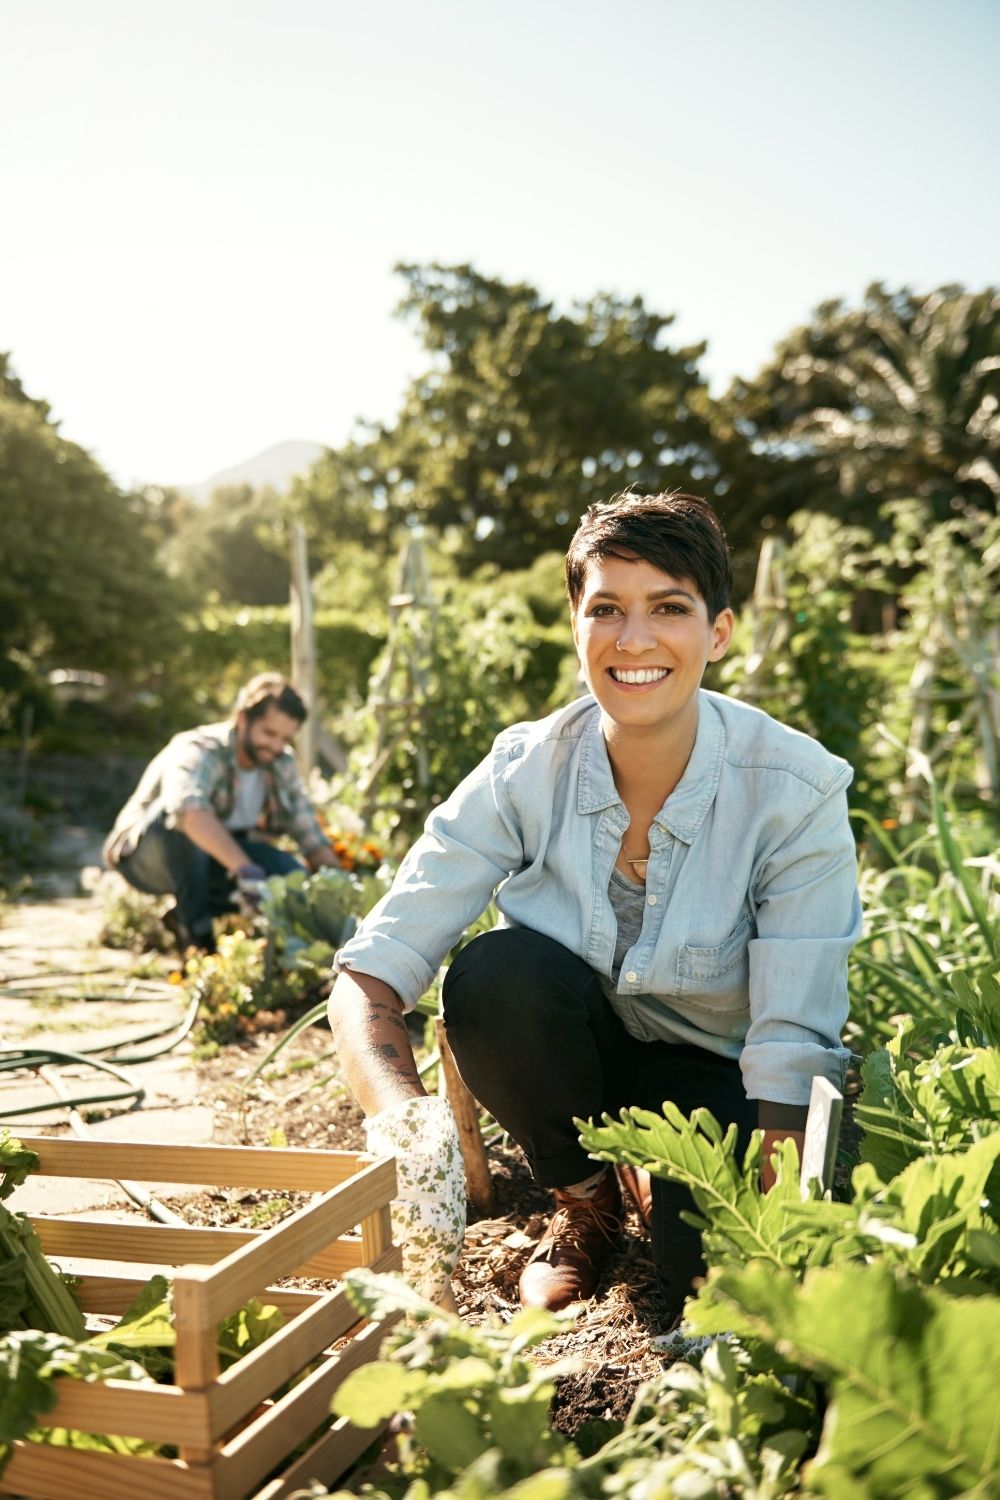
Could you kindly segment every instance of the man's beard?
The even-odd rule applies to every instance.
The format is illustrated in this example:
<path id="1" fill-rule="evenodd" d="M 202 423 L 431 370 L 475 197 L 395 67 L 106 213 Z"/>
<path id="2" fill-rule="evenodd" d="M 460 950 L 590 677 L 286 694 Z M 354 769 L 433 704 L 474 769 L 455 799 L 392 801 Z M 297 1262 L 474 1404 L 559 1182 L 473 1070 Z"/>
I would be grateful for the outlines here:
<path id="1" fill-rule="evenodd" d="M 252 740 L 250 727 L 239 738 L 238 747 L 244 758 L 250 762 L 251 768 L 263 768 L 271 764 L 274 756 L 266 755 L 263 760 Z"/>

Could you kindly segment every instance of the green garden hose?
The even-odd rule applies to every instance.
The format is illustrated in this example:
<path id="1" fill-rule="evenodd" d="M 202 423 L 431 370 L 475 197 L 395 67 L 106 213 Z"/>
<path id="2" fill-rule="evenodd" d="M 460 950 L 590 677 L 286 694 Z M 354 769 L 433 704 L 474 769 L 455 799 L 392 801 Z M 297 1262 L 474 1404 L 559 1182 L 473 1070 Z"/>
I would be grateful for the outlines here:
<path id="1" fill-rule="evenodd" d="M 66 1107 L 73 1108 L 131 1099 L 130 1108 L 136 1107 L 144 1096 L 143 1086 L 134 1083 L 121 1069 L 120 1064 L 139 1064 L 167 1054 L 185 1040 L 194 1027 L 199 1007 L 198 998 L 191 998 L 180 1022 L 171 1022 L 117 1042 L 72 1052 L 46 1048 L 0 1050 L 0 1073 L 22 1070 L 35 1070 L 44 1065 L 87 1066 L 109 1074 L 121 1081 L 122 1089 L 111 1093 L 75 1096 L 61 1101 Z M 162 981 L 127 979 L 123 992 L 68 995 L 58 989 L 59 981 L 72 980 L 77 984 L 96 975 L 118 974 L 116 970 L 96 970 L 86 974 L 51 973 L 9 980 L 0 986 L 0 998 L 26 998 L 55 990 L 62 998 L 86 1001 L 123 1001 L 177 998 L 177 988 Z M 48 1104 L 27 1106 L 14 1110 L 0 1108 L 0 1118 L 45 1111 L 58 1106 Z M 162 1040 L 164 1044 L 142 1051 L 126 1050 Z"/>
<path id="2" fill-rule="evenodd" d="M 22 1106 L 15 1109 L 0 1109 L 0 1117 L 19 1117 L 32 1113 L 47 1112 L 59 1107 L 76 1107 L 127 1100 L 132 1100 L 132 1108 L 140 1103 L 145 1093 L 144 1087 L 133 1082 L 124 1071 L 113 1063 L 90 1054 L 77 1053 L 45 1048 L 32 1050 L 14 1049 L 0 1052 L 0 1073 L 19 1071 L 35 1071 L 50 1064 L 88 1067 L 107 1074 L 118 1080 L 121 1087 L 115 1091 L 96 1093 L 61 1101 Z"/>

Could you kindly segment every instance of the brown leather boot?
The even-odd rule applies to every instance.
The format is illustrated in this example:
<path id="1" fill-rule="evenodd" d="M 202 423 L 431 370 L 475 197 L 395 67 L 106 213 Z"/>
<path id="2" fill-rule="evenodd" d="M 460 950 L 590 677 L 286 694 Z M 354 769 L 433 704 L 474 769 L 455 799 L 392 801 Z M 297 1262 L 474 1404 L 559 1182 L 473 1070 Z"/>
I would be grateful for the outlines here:
<path id="1" fill-rule="evenodd" d="M 615 1170 L 624 1198 L 629 1201 L 637 1212 L 647 1234 L 651 1232 L 652 1220 L 652 1192 L 650 1174 L 644 1169 L 627 1165 L 617 1165 Z"/>
<path id="2" fill-rule="evenodd" d="M 608 1256 L 614 1248 L 623 1223 L 623 1207 L 617 1177 L 608 1169 L 593 1198 L 579 1198 L 558 1189 L 554 1190 L 557 1210 L 521 1274 L 519 1285 L 520 1300 L 523 1306 L 540 1306 L 553 1311 L 593 1295 Z"/>

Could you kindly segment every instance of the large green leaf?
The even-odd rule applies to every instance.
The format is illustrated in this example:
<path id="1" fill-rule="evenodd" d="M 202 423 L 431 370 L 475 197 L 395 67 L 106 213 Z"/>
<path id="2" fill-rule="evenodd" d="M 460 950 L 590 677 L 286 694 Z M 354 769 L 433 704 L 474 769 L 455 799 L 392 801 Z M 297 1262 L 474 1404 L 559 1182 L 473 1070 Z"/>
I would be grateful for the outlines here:
<path id="1" fill-rule="evenodd" d="M 831 1266 L 810 1271 L 800 1285 L 789 1272 L 758 1261 L 742 1269 L 730 1267 L 710 1272 L 710 1296 L 688 1304 L 688 1321 L 698 1332 L 714 1333 L 726 1328 L 763 1342 L 817 1375 L 827 1385 L 830 1399 L 819 1452 L 806 1473 L 807 1485 L 831 1496 L 843 1496 L 845 1474 L 860 1480 L 871 1497 L 996 1495 L 1000 1474 L 1000 1414 L 995 1375 L 1000 1336 L 1000 1299 L 991 1296 L 954 1298 L 910 1282 L 885 1266 Z"/>
<path id="2" fill-rule="evenodd" d="M 28 1435 L 38 1419 L 54 1407 L 58 1393 L 56 1377 L 63 1376 L 88 1380 L 102 1379 L 143 1380 L 146 1374 L 140 1367 L 116 1354 L 89 1343 L 77 1344 L 57 1334 L 28 1329 L 0 1336 L 0 1444 Z"/>
<path id="3" fill-rule="evenodd" d="M 484 1433 L 482 1421 L 451 1393 L 441 1393 L 430 1396 L 422 1402 L 415 1416 L 415 1436 L 435 1461 L 452 1471 L 460 1470 L 470 1464 L 489 1448 L 490 1444 Z"/>
<path id="4" fill-rule="evenodd" d="M 400 1412 L 411 1408 L 428 1387 L 428 1377 L 421 1371 L 407 1370 L 401 1365 L 384 1361 L 366 1364 L 348 1375 L 333 1397 L 332 1410 L 337 1417 L 345 1417 L 356 1426 L 364 1428 L 374 1427 Z"/>
<path id="5" fill-rule="evenodd" d="M 285 1324 L 285 1317 L 277 1306 L 255 1299 L 251 1299 L 219 1325 L 216 1342 L 221 1368 L 225 1369 L 277 1333 Z"/>
<path id="6" fill-rule="evenodd" d="M 859 1230 L 875 1239 L 888 1259 L 897 1259 L 920 1280 L 928 1283 L 982 1269 L 985 1253 L 982 1246 L 974 1252 L 970 1235 L 997 1234 L 984 1209 L 987 1184 L 1000 1156 L 1000 1130 L 963 1151 L 918 1159 L 886 1185 L 879 1181 L 872 1168 L 863 1164 L 854 1172 L 853 1181 L 856 1197 L 852 1210 L 858 1216 Z M 1000 1292 L 1000 1278 L 989 1276 Z"/>
<path id="7" fill-rule="evenodd" d="M 710 1264 L 761 1257 L 777 1264 L 796 1263 L 809 1252 L 801 1230 L 800 1201 L 797 1155 L 792 1141 L 785 1141 L 777 1148 L 778 1182 L 766 1195 L 759 1186 L 760 1137 L 756 1132 L 741 1165 L 736 1156 L 736 1126 L 724 1131 L 707 1109 L 695 1109 L 689 1119 L 669 1100 L 660 1114 L 635 1107 L 622 1112 L 620 1121 L 605 1115 L 601 1125 L 576 1120 L 582 1145 L 594 1157 L 644 1167 L 653 1174 L 689 1187 L 698 1212 L 684 1216 L 702 1232 L 705 1255 Z"/>
<path id="8" fill-rule="evenodd" d="M 0 1132 L 0 1200 L 7 1198 L 16 1187 L 25 1181 L 28 1174 L 38 1166 L 39 1158 L 36 1153 L 23 1147 L 21 1141 L 11 1135 L 5 1126 Z"/>

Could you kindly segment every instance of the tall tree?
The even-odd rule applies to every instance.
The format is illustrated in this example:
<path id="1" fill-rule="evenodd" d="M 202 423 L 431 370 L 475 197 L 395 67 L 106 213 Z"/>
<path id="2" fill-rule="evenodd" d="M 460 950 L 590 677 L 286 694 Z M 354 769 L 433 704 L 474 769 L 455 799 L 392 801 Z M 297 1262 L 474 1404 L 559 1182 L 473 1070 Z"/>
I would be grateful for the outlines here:
<path id="1" fill-rule="evenodd" d="M 61 437 L 44 403 L 28 398 L 5 358 L 0 360 L 0 622 L 0 720 L 51 666 L 136 673 L 163 651 L 173 614 L 171 584 L 154 558 L 155 542 L 141 498 L 121 492 L 86 451 Z"/>
<path id="2" fill-rule="evenodd" d="M 563 547 L 585 506 L 633 484 L 644 489 L 695 488 L 716 498 L 739 526 L 742 511 L 733 496 L 734 455 L 750 453 L 739 429 L 716 427 L 712 400 L 697 366 L 705 345 L 670 346 L 671 317 L 649 311 L 638 297 L 628 302 L 602 294 L 561 313 L 532 286 L 483 276 L 471 266 L 399 266 L 407 288 L 399 312 L 417 323 L 429 366 L 409 387 L 395 423 L 364 428 L 357 440 L 321 459 L 292 495 L 308 517 L 318 541 L 357 536 L 389 549 L 403 524 L 421 522 L 451 537 L 464 567 L 487 559 L 516 567 L 545 549 Z"/>
<path id="3" fill-rule="evenodd" d="M 214 593 L 225 603 L 264 606 L 288 603 L 289 569 L 287 539 L 282 520 L 281 501 L 273 491 L 244 484 L 217 488 L 203 507 L 177 496 L 166 518 L 171 530 L 161 555 L 169 573 L 191 589 L 199 599 Z"/>
<path id="4" fill-rule="evenodd" d="M 916 497 L 929 501 L 936 516 L 944 519 L 955 504 L 992 508 L 1000 497 L 1000 295 L 993 287 L 974 294 L 951 284 L 923 296 L 905 288 L 894 292 L 875 282 L 857 309 L 835 300 L 819 305 L 810 324 L 797 329 L 778 346 L 774 358 L 754 380 L 735 384 L 727 403 L 736 421 L 759 450 L 785 455 L 796 480 L 820 506 L 863 518 L 885 499 Z"/>

